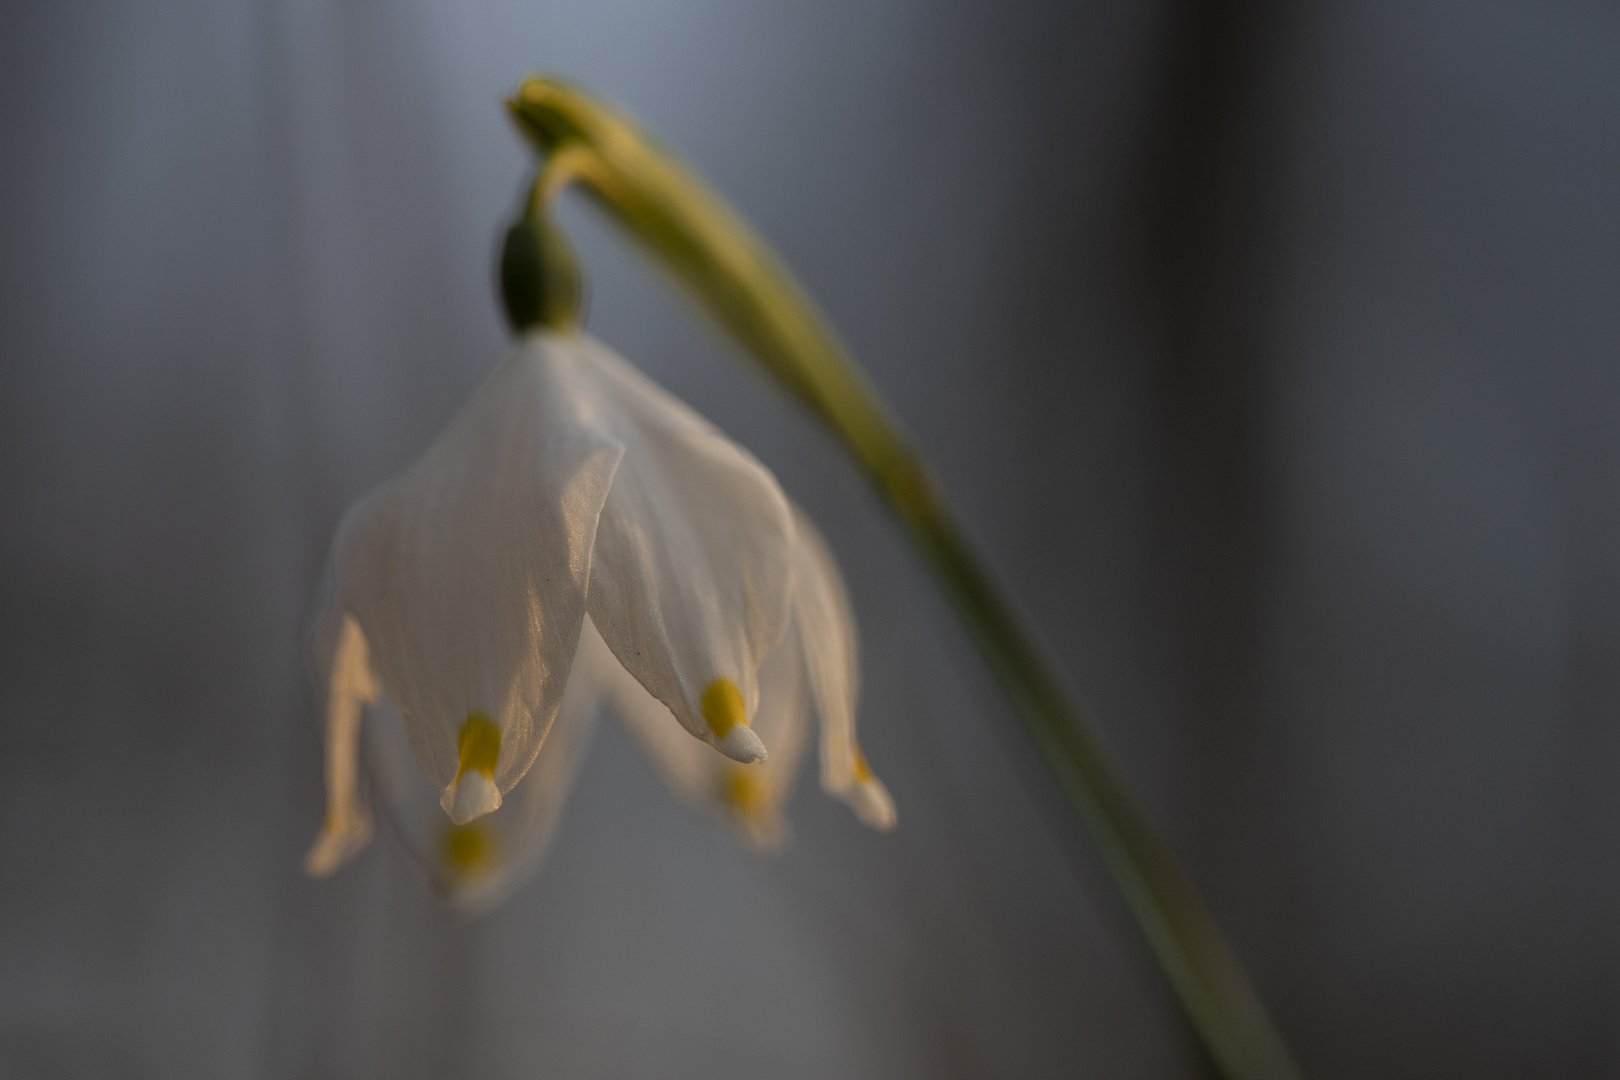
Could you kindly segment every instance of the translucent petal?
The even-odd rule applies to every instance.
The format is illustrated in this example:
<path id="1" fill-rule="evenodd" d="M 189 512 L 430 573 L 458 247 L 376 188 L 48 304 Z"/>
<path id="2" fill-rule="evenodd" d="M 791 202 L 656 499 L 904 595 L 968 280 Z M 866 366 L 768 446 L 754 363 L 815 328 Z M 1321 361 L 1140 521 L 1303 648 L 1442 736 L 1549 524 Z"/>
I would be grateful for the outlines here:
<path id="1" fill-rule="evenodd" d="M 886 832 L 897 823 L 894 803 L 883 783 L 872 773 L 857 742 L 855 732 L 855 705 L 859 694 L 858 643 L 853 612 L 843 581 L 826 543 L 808 517 L 795 506 L 795 620 L 802 644 L 809 683 L 821 722 L 821 782 L 824 790 L 848 803 L 865 824 Z"/>
<path id="2" fill-rule="evenodd" d="M 374 833 L 371 815 L 359 792 L 357 759 L 363 706 L 375 701 L 379 694 L 368 663 L 366 641 L 356 621 L 334 607 L 327 610 L 316 629 L 316 648 L 325 661 L 317 664 L 324 677 L 327 720 L 326 724 L 325 773 L 327 807 L 320 831 L 305 860 L 305 871 L 316 878 L 328 876 L 362 850 Z"/>
<path id="3" fill-rule="evenodd" d="M 439 804 L 439 793 L 413 761 L 401 718 L 385 696 L 369 711 L 365 723 L 364 749 L 367 772 L 380 817 L 441 894 L 463 908 L 480 911 L 500 901 L 537 872 L 547 853 L 600 711 L 593 678 L 576 663 L 552 726 L 530 770 L 495 811 L 461 826 L 447 820 Z"/>
<path id="4" fill-rule="evenodd" d="M 473 396 L 420 461 L 351 510 L 339 533 L 334 563 L 338 599 L 365 632 L 372 669 L 401 718 L 415 759 L 439 792 L 442 809 L 462 817 L 493 808 L 530 768 L 562 699 L 581 626 L 599 517 L 624 449 L 600 424 L 586 356 L 577 335 L 531 334 Z M 476 722 L 486 726 L 485 754 L 473 763 L 494 782 L 480 806 L 456 805 L 457 779 L 468 767 L 464 734 Z"/>
<path id="5" fill-rule="evenodd" d="M 590 341 L 593 379 L 603 424 L 626 448 L 600 516 L 588 598 L 590 616 L 615 656 L 692 733 L 739 761 L 757 760 L 765 751 L 747 724 L 758 706 L 758 665 L 785 634 L 790 605 L 793 524 L 787 502 L 771 474 L 750 455 L 605 348 Z"/>
<path id="6" fill-rule="evenodd" d="M 769 751 L 766 760 L 756 764 L 742 764 L 719 755 L 708 746 L 693 739 L 676 723 L 669 709 L 653 697 L 600 646 L 611 666 L 600 683 L 607 702 L 677 798 L 702 812 L 719 815 L 751 846 L 762 851 L 776 851 L 787 841 L 788 831 L 782 811 L 792 791 L 808 736 L 808 707 L 802 653 L 791 628 L 785 640 L 769 653 L 759 671 L 759 703 L 753 728 Z M 581 655 L 585 654 L 595 636 L 589 620 L 582 635 Z"/>

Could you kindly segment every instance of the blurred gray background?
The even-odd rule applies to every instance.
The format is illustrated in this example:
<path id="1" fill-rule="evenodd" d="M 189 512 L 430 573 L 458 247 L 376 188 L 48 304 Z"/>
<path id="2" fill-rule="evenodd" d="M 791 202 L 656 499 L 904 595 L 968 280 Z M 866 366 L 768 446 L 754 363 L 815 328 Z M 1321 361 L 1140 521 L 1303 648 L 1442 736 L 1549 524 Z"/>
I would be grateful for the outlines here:
<path id="1" fill-rule="evenodd" d="M 22 2 L 0 10 L 0 1073 L 8 1077 L 1198 1077 L 1209 1070 L 1091 851 L 970 649 L 875 502 L 817 429 L 742 365 L 581 205 L 567 211 L 591 274 L 593 330 L 760 455 L 823 525 L 850 579 L 864 635 L 864 742 L 900 804 L 900 831 L 879 837 L 803 783 L 790 853 L 760 861 L 675 806 L 620 734 L 602 729 L 544 874 L 492 917 L 470 923 L 442 909 L 383 842 L 327 883 L 298 872 L 320 814 L 320 745 L 300 644 L 330 535 L 345 505 L 416 455 L 505 348 L 489 274 L 493 240 L 528 166 L 498 102 L 526 71 L 561 72 L 628 108 L 737 203 L 817 294 L 932 459 L 966 523 L 1021 602 L 1214 907 L 1311 1077 L 1620 1076 L 1620 135 L 1620 13 L 1588 2 L 857 2 Z"/>

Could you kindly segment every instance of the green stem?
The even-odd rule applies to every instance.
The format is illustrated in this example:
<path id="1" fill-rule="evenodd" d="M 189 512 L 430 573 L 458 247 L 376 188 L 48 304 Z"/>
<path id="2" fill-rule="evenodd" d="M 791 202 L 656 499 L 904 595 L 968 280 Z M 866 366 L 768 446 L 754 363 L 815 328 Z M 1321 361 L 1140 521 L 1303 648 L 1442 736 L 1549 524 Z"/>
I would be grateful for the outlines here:
<path id="1" fill-rule="evenodd" d="M 507 105 L 519 127 L 545 154 L 567 154 L 573 177 L 602 209 L 654 255 L 712 318 L 823 421 L 851 453 L 924 556 L 1015 707 L 1015 711 L 1081 816 L 1188 1015 L 1220 1070 L 1232 1080 L 1294 1080 L 1300 1073 L 1205 905 L 1111 764 L 1088 718 L 1072 703 L 953 518 L 919 458 L 830 326 L 789 273 L 712 192 L 629 121 L 577 90 L 549 78 L 524 81 Z"/>

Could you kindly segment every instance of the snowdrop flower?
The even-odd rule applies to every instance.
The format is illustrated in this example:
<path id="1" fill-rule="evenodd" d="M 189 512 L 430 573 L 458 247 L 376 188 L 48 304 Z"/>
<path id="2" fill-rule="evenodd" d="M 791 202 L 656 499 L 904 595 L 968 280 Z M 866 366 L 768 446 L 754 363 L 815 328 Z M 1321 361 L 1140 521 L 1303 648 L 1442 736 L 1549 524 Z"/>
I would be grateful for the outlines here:
<path id="1" fill-rule="evenodd" d="M 330 591 L 312 641 L 327 713 L 327 816 L 305 865 L 312 874 L 328 875 L 369 841 L 373 826 L 360 779 L 362 768 L 389 825 L 452 896 L 472 900 L 497 896 L 542 854 L 601 703 L 612 705 L 680 797 L 714 808 L 757 846 L 771 848 L 783 838 L 781 814 L 815 709 L 821 720 L 822 784 L 874 828 L 893 827 L 894 804 L 866 764 L 853 735 L 857 678 L 854 624 L 842 583 L 824 543 L 755 459 L 599 343 L 578 332 L 541 330 L 526 334 L 511 357 L 483 384 L 421 460 L 351 509 L 335 540 Z"/>

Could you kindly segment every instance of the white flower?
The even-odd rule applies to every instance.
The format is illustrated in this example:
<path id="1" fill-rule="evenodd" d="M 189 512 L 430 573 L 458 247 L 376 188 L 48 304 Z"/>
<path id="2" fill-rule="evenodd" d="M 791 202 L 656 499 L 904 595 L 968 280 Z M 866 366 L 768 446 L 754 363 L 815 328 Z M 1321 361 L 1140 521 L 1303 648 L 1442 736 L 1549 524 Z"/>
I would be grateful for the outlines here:
<path id="1" fill-rule="evenodd" d="M 821 539 L 755 459 L 599 343 L 579 333 L 532 332 L 476 393 L 419 462 L 353 507 L 339 531 L 333 556 L 331 591 L 312 640 L 327 708 L 327 817 L 305 864 L 314 875 L 331 873 L 370 839 L 371 822 L 358 781 L 362 751 L 373 791 L 396 831 L 455 896 L 491 896 L 542 853 L 601 701 L 610 702 L 681 797 L 718 808 L 759 846 L 774 845 L 813 706 L 821 718 L 822 784 L 876 828 L 893 827 L 893 802 L 864 762 L 853 734 L 857 677 L 854 623 L 838 573 Z"/>

